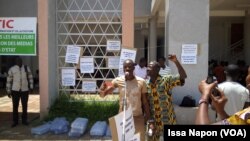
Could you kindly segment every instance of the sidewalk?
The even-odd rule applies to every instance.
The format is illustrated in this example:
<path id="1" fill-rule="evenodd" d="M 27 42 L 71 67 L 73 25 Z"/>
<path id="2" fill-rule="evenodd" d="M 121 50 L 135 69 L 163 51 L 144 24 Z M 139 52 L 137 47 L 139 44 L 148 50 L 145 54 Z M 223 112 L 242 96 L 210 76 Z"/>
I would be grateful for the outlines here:
<path id="1" fill-rule="evenodd" d="M 28 108 L 28 118 L 29 126 L 25 126 L 21 124 L 20 125 L 21 121 L 20 121 L 18 126 L 11 128 L 12 120 L 12 104 L 11 100 L 7 95 L 3 94 L 4 90 L 0 90 L 1 95 L 0 96 L 0 140 L 86 140 L 95 141 L 99 140 L 102 141 L 107 140 L 111 141 L 111 139 L 99 138 L 93 138 L 88 135 L 89 131 L 85 132 L 84 136 L 75 139 L 73 138 L 69 138 L 67 134 L 54 135 L 49 133 L 44 135 L 32 135 L 31 132 L 31 128 L 39 125 L 40 121 L 39 115 L 40 111 L 40 95 L 38 94 L 31 94 L 29 95 Z M 22 112 L 21 105 L 21 101 L 19 107 L 19 113 L 21 117 L 21 110 Z"/>
<path id="2" fill-rule="evenodd" d="M 8 139 L 12 140 L 27 139 L 33 139 L 30 133 L 31 128 L 33 123 L 38 122 L 39 122 L 40 101 L 40 97 L 39 94 L 33 94 L 29 95 L 28 108 L 28 122 L 30 122 L 30 124 L 29 126 L 25 126 L 21 124 L 20 125 L 21 121 L 20 121 L 18 126 L 14 128 L 11 128 L 12 120 L 12 102 L 10 98 L 5 94 L 3 94 L 4 92 L 4 90 L 0 90 L 1 94 L 0 101 L 0 137 L 1 141 L 3 139 L 8 140 Z M 21 115 L 22 107 L 20 101 L 19 108 L 19 118 Z"/>

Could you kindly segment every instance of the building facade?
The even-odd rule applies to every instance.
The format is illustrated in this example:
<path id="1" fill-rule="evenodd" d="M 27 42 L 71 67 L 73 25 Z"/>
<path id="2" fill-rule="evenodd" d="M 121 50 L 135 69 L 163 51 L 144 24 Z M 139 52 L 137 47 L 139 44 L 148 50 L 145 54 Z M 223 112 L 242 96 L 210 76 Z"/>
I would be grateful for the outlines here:
<path id="1" fill-rule="evenodd" d="M 30 64 L 33 71 L 39 68 L 40 88 L 40 109 L 41 117 L 45 116 L 59 93 L 70 94 L 73 89 L 73 94 L 81 94 L 81 85 L 83 80 L 95 80 L 97 83 L 97 90 L 103 80 L 110 80 L 117 75 L 117 68 L 108 68 L 106 63 L 109 57 L 119 57 L 119 52 L 110 52 L 106 51 L 106 44 L 108 40 L 121 40 L 121 47 L 133 48 L 137 48 L 136 61 L 145 56 L 149 61 L 155 60 L 160 56 L 165 56 L 175 53 L 180 61 L 183 53 L 182 46 L 186 44 L 193 44 L 197 45 L 197 63 L 193 64 L 183 64 L 188 76 L 185 86 L 174 89 L 174 103 L 178 105 L 185 95 L 191 95 L 198 100 L 200 95 L 197 86 L 200 81 L 206 78 L 208 71 L 208 61 L 212 59 L 223 60 L 234 63 L 238 59 L 243 59 L 250 65 L 250 59 L 248 53 L 250 53 L 250 14 L 249 9 L 250 2 L 246 0 L 222 0 L 218 1 L 214 0 L 137 0 L 38 0 L 1 0 L 0 5 L 0 17 L 37 17 L 38 37 L 37 56 L 33 57 L 23 57 L 25 63 Z M 75 45 L 82 48 L 81 56 L 94 58 L 95 73 L 88 74 L 76 73 L 76 86 L 72 88 L 62 86 L 61 81 L 61 70 L 65 68 L 70 68 L 79 69 L 78 64 L 73 64 L 65 63 L 65 58 L 66 50 L 68 45 Z M 7 63 L 2 60 L 7 60 L 12 56 L 0 56 L 1 61 L 0 65 L 3 66 Z M 170 67 L 173 68 L 173 73 L 178 73 L 173 63 L 167 62 Z"/>

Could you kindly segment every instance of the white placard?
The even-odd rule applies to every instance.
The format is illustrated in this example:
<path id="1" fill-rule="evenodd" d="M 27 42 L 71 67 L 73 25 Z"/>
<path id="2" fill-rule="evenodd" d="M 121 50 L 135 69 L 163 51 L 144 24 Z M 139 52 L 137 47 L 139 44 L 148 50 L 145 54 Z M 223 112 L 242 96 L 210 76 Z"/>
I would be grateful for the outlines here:
<path id="1" fill-rule="evenodd" d="M 120 57 L 109 57 L 108 60 L 108 68 L 117 69 L 119 68 L 119 65 Z"/>
<path id="2" fill-rule="evenodd" d="M 197 64 L 197 56 L 195 55 L 181 55 L 181 60 L 182 64 Z"/>
<path id="3" fill-rule="evenodd" d="M 195 44 L 182 44 L 182 55 L 193 55 L 191 56 L 196 55 L 197 55 L 197 46 L 199 45 Z"/>
<path id="4" fill-rule="evenodd" d="M 120 51 L 120 48 L 121 44 L 120 40 L 107 40 L 107 46 L 106 50 L 109 51 Z"/>
<path id="5" fill-rule="evenodd" d="M 85 92 L 96 92 L 96 81 L 82 81 L 82 91 Z"/>
<path id="6" fill-rule="evenodd" d="M 131 141 L 140 141 L 140 133 L 135 134 L 131 139 L 128 140 Z"/>
<path id="7" fill-rule="evenodd" d="M 130 49 L 126 48 L 122 48 L 120 56 L 119 65 L 119 72 L 118 76 L 124 75 L 123 66 L 123 64 L 126 59 L 130 59 L 134 61 L 135 61 L 136 55 L 136 50 L 135 48 L 131 49 L 133 48 Z"/>
<path id="8" fill-rule="evenodd" d="M 76 73 L 75 69 L 63 69 L 61 70 L 62 74 L 62 86 L 74 86 L 75 84 Z"/>
<path id="9" fill-rule="evenodd" d="M 80 58 L 80 69 L 81 73 L 94 73 L 94 58 L 92 57 L 83 57 L 85 58 Z"/>
<path id="10" fill-rule="evenodd" d="M 132 111 L 132 109 L 130 105 L 129 108 L 124 112 L 126 113 L 126 117 L 125 134 L 125 141 L 129 141 L 134 135 L 135 131 L 134 121 Z M 122 112 L 121 112 L 117 115 L 114 117 L 117 131 L 117 133 L 119 141 L 122 141 L 123 121 L 124 111 Z"/>
<path id="11" fill-rule="evenodd" d="M 67 48 L 65 59 L 65 62 L 68 63 L 73 63 L 78 64 L 79 60 L 79 59 L 81 48 L 77 46 L 72 45 L 68 45 Z"/>

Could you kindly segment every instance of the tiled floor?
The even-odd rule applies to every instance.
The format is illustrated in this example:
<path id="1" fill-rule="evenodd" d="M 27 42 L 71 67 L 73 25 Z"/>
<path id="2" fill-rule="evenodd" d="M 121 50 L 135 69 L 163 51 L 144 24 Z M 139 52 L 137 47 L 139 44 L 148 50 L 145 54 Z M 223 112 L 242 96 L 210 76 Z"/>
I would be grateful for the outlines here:
<path id="1" fill-rule="evenodd" d="M 40 111 L 40 95 L 38 94 L 31 94 L 29 95 L 28 106 L 28 112 L 35 113 L 39 113 Z M 11 98 L 10 98 L 6 95 L 2 97 L 0 97 L 0 112 L 12 112 L 12 103 Z M 22 109 L 21 101 L 20 100 L 19 107 L 19 111 L 23 110 Z"/>
<path id="2" fill-rule="evenodd" d="M 12 99 L 8 97 L 5 90 L 4 89 L 0 89 L 0 140 L 5 139 L 5 140 L 12 139 L 10 140 L 28 139 L 32 139 L 27 136 L 30 136 L 30 131 L 31 125 L 27 126 L 24 126 L 20 124 L 17 127 L 13 128 L 10 127 L 12 123 Z M 35 120 L 39 120 L 40 110 L 40 96 L 36 90 L 36 94 L 31 94 L 29 95 L 28 106 L 28 120 L 30 123 Z M 19 114 L 19 118 L 21 118 L 22 106 L 20 100 L 19 106 L 19 110 L 18 108 Z"/>
<path id="3" fill-rule="evenodd" d="M 1 122 L 7 122 L 12 121 L 12 99 L 8 97 L 4 89 L 1 89 L 0 92 L 1 93 L 0 98 L 0 124 L 1 126 Z M 37 90 L 34 92 L 37 94 L 31 94 L 29 95 L 28 106 L 28 116 L 29 120 L 34 120 L 31 118 L 35 118 L 34 117 L 30 115 L 36 115 L 36 118 L 39 117 L 40 109 L 40 95 L 39 95 Z M 18 108 L 19 113 L 22 112 L 22 105 L 20 100 L 19 106 L 19 110 Z"/>

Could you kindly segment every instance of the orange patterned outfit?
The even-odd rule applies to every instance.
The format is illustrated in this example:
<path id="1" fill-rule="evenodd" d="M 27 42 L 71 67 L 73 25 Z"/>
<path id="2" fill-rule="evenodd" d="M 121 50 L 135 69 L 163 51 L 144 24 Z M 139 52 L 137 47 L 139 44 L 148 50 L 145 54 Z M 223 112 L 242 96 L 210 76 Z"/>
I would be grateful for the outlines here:
<path id="1" fill-rule="evenodd" d="M 164 126 L 164 124 L 176 124 L 176 116 L 174 110 L 174 108 L 172 102 L 172 95 L 171 90 L 176 86 L 182 85 L 181 84 L 179 75 L 170 75 L 160 76 L 160 74 L 157 78 L 156 82 L 154 83 L 149 80 L 147 80 L 148 94 L 148 98 L 150 106 L 150 112 L 152 119 L 154 119 L 156 129 L 160 134 L 163 130 Z"/>

